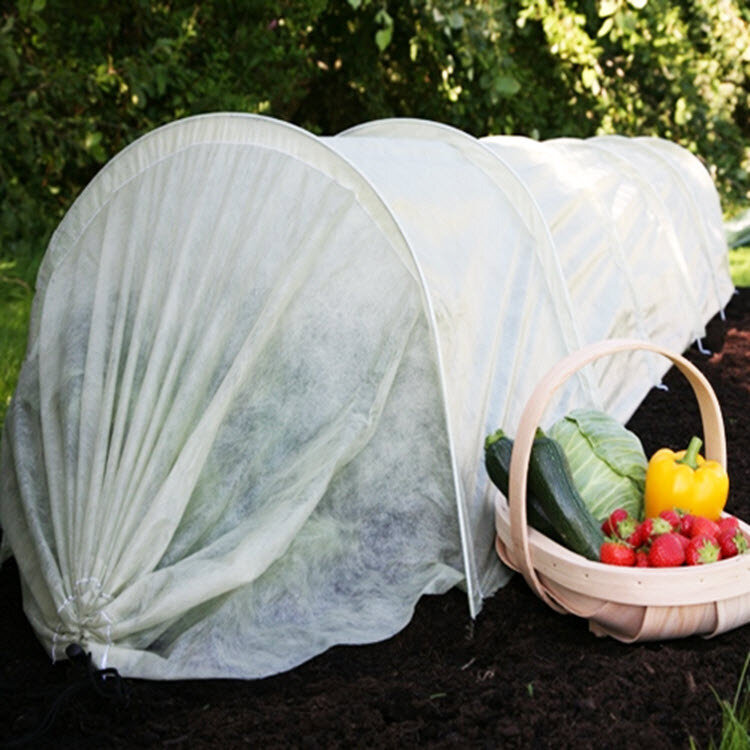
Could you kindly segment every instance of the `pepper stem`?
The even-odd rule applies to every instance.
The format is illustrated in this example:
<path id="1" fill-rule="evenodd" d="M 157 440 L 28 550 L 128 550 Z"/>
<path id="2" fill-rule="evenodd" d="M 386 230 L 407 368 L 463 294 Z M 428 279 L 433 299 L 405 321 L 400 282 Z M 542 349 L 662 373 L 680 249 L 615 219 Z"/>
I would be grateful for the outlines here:
<path id="1" fill-rule="evenodd" d="M 697 457 L 701 447 L 702 447 L 702 440 L 694 435 L 690 441 L 685 454 L 682 458 L 677 460 L 676 463 L 686 464 L 693 469 L 697 469 Z"/>

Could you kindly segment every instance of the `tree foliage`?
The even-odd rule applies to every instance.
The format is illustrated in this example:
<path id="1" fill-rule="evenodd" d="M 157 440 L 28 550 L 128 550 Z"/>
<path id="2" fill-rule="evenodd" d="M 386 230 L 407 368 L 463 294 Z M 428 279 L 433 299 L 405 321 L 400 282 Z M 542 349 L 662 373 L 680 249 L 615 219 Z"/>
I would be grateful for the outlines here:
<path id="1" fill-rule="evenodd" d="M 128 2 L 53 0 L 18 0 L 0 12 L 0 117 L 5 126 L 0 137 L 0 258 L 15 263 L 17 272 L 29 281 L 49 235 L 71 201 L 104 162 L 142 133 L 173 119 L 200 112 L 226 110 L 264 113 L 322 133 L 333 133 L 360 122 L 383 117 L 420 117 L 448 123 L 474 134 L 515 133 L 536 137 L 585 136 L 601 132 L 659 135 L 680 142 L 706 161 L 728 206 L 750 198 L 750 13 L 742 0 L 292 0 L 202 0 L 132 0 Z"/>

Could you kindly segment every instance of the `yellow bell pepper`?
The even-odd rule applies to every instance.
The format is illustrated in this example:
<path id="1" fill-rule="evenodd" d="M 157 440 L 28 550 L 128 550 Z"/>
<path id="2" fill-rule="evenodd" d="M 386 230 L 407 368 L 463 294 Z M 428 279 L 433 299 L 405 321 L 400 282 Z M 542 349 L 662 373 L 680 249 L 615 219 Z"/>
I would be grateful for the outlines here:
<path id="1" fill-rule="evenodd" d="M 719 462 L 704 459 L 699 453 L 702 443 L 698 437 L 692 437 L 687 450 L 675 452 L 666 448 L 659 449 L 650 459 L 646 473 L 644 507 L 646 517 L 656 517 L 663 510 L 677 509 L 691 514 L 704 516 L 714 520 L 718 519 L 726 503 L 729 487 L 727 472 Z"/>

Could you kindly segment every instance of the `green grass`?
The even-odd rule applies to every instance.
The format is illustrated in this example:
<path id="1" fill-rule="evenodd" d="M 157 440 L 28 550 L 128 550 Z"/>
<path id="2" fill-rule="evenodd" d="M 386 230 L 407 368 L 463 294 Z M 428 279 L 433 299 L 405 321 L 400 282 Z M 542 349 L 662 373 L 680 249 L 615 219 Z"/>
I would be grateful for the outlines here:
<path id="1" fill-rule="evenodd" d="M 740 287 L 750 287 L 750 246 L 729 250 L 729 255 L 730 269 L 735 286 Z"/>
<path id="2" fill-rule="evenodd" d="M 33 290 L 28 277 L 33 277 L 36 264 L 30 264 L 26 267 L 18 268 L 16 261 L 0 261 L 0 428 L 16 383 L 23 357 L 25 352 Z"/>
<path id="3" fill-rule="evenodd" d="M 721 709 L 722 717 L 722 732 L 718 744 L 713 739 L 706 750 L 748 750 L 750 746 L 750 679 L 748 679 L 748 667 L 750 663 L 750 653 L 748 653 L 738 683 L 732 703 L 721 699 L 714 693 Z M 695 743 L 691 737 L 690 742 L 690 750 L 697 750 Z"/>

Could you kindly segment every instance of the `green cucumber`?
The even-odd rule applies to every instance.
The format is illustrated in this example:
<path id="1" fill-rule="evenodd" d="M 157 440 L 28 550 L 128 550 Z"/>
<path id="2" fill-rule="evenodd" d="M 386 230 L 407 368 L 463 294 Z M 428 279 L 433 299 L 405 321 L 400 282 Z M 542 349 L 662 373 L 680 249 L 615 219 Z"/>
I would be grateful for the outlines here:
<path id="1" fill-rule="evenodd" d="M 529 463 L 527 487 L 527 518 L 530 525 L 542 533 L 588 559 L 599 560 L 600 549 L 604 536 L 599 524 L 587 508 L 573 482 L 567 459 L 559 443 L 544 434 L 539 430 L 534 440 Z M 501 429 L 486 438 L 485 444 L 485 464 L 491 480 L 507 498 L 509 470 L 513 441 L 504 434 Z"/>

